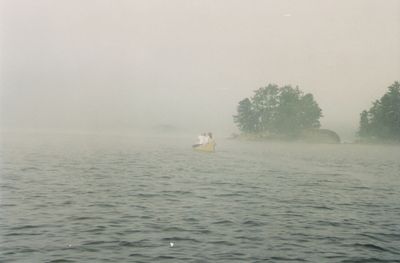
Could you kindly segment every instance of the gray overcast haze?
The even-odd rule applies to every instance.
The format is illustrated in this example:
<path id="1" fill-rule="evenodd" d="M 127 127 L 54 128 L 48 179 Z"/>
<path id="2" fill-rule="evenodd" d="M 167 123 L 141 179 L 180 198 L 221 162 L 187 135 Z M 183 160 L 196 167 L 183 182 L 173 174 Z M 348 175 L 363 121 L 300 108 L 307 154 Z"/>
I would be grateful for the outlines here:
<path id="1" fill-rule="evenodd" d="M 254 90 L 269 83 L 298 85 L 303 91 L 313 93 L 323 111 L 322 125 L 345 135 L 356 132 L 360 111 L 370 107 L 372 101 L 383 95 L 389 85 L 400 78 L 400 0 L 371 0 L 331 1 L 309 0 L 243 1 L 224 0 L 117 1 L 37 0 L 33 1 L 3 0 L 1 4 L 0 32 L 1 36 L 1 129 L 45 129 L 68 130 L 127 131 L 167 124 L 186 130 L 205 130 L 235 132 L 232 120 L 238 101 L 251 95 Z"/>

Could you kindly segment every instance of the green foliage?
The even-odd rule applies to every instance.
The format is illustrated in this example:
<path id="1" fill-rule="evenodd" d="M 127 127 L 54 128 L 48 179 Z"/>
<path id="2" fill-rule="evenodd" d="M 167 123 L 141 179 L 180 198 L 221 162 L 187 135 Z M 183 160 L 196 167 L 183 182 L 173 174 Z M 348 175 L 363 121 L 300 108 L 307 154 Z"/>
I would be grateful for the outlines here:
<path id="1" fill-rule="evenodd" d="M 255 132 L 257 128 L 256 128 L 255 124 L 256 124 L 255 118 L 256 118 L 252 113 L 252 105 L 251 101 L 247 98 L 246 98 L 239 102 L 238 111 L 238 115 L 234 116 L 234 122 L 238 125 L 240 130 L 247 132 Z"/>
<path id="2" fill-rule="evenodd" d="M 290 86 L 279 87 L 273 84 L 267 86 L 256 90 L 254 96 L 240 101 L 237 109 L 238 114 L 234 116 L 234 121 L 242 132 L 252 133 L 267 132 L 277 134 L 282 134 L 292 136 L 298 135 L 302 130 L 310 128 L 319 128 L 320 124 L 319 120 L 322 115 L 321 110 L 311 94 L 304 94 L 298 87 L 294 88 Z"/>
<path id="3" fill-rule="evenodd" d="M 368 111 L 364 110 L 360 115 L 360 125 L 358 134 L 360 137 L 367 138 L 387 139 L 394 140 L 400 140 L 400 83 L 396 81 L 389 87 L 387 92 L 382 96 L 380 100 L 376 100 L 373 105 Z"/>
<path id="4" fill-rule="evenodd" d="M 365 137 L 369 135 L 369 127 L 368 111 L 364 110 L 360 115 L 359 134 L 361 137 Z"/>

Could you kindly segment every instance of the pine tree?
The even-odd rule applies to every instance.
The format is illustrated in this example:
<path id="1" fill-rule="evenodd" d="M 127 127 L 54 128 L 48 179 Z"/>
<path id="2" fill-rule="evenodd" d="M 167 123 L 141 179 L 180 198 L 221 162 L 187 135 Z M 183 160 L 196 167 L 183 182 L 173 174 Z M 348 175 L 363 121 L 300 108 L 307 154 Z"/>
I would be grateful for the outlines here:
<path id="1" fill-rule="evenodd" d="M 365 138 L 374 138 L 383 139 L 400 140 L 400 83 L 396 81 L 392 85 L 388 87 L 388 91 L 378 100 L 374 102 L 372 107 L 367 111 L 363 111 L 360 116 L 360 124 L 358 136 Z"/>

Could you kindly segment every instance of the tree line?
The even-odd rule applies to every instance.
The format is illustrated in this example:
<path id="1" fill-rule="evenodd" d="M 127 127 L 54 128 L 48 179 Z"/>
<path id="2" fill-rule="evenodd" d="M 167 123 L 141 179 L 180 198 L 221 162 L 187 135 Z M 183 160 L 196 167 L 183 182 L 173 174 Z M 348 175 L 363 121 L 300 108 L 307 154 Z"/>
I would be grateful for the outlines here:
<path id="1" fill-rule="evenodd" d="M 373 102 L 372 107 L 368 110 L 364 110 L 360 115 L 360 119 L 358 135 L 362 138 L 371 139 L 379 139 L 400 140 L 400 83 L 396 81 L 392 85 L 388 87 L 388 91 L 379 99 Z"/>
<path id="2" fill-rule="evenodd" d="M 270 84 L 255 91 L 252 97 L 241 100 L 237 107 L 237 114 L 233 116 L 234 122 L 242 133 L 263 133 L 278 134 L 292 137 L 296 137 L 303 131 L 309 129 L 316 129 L 320 128 L 320 119 L 323 115 L 321 109 L 311 93 L 305 93 L 298 88 L 288 85 L 280 87 L 274 84 Z M 380 100 L 376 100 L 371 108 L 362 112 L 360 116 L 360 124 L 358 134 L 361 138 L 366 138 L 389 139 L 400 140 L 400 85 L 397 81 L 389 87 L 387 92 Z"/>

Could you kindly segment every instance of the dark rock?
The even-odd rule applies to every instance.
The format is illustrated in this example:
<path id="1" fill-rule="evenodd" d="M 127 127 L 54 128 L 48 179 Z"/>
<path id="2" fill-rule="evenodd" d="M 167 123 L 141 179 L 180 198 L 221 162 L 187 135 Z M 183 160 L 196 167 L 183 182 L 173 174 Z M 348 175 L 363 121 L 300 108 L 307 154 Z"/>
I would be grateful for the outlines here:
<path id="1" fill-rule="evenodd" d="M 339 135 L 335 132 L 331 130 L 325 129 L 307 129 L 302 132 L 300 136 L 300 139 L 307 142 L 316 143 L 334 143 L 332 144 L 339 143 L 341 142 Z"/>

